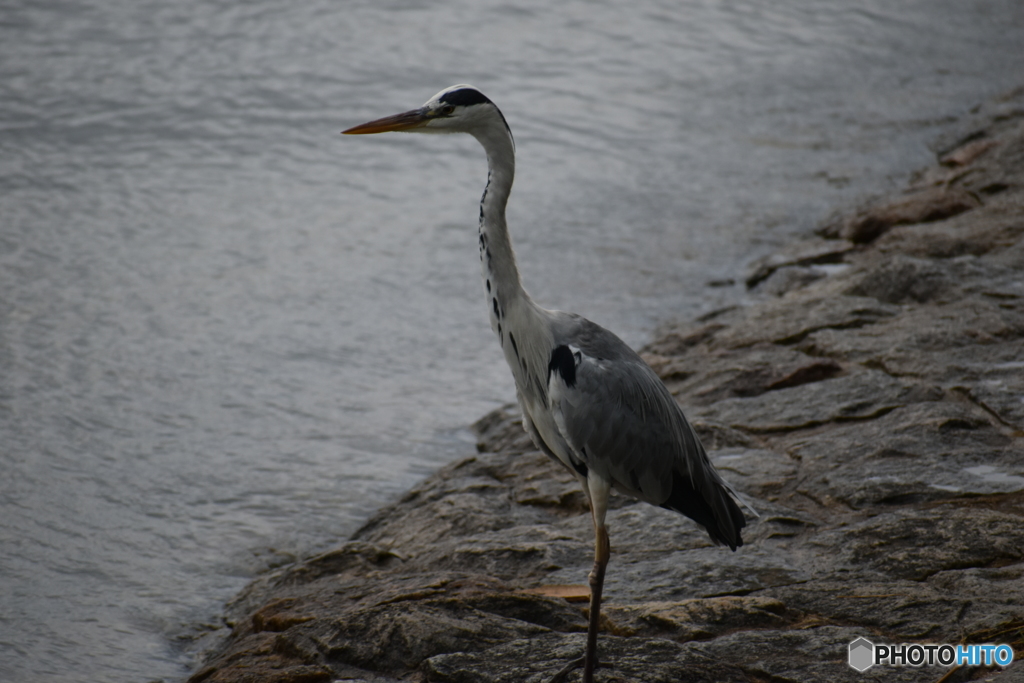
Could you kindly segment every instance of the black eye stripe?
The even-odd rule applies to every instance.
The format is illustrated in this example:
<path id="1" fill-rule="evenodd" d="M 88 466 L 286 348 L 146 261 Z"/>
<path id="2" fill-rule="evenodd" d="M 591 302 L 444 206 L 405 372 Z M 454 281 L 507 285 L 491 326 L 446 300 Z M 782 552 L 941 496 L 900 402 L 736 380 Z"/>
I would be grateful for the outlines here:
<path id="1" fill-rule="evenodd" d="M 462 88 L 445 93 L 439 101 L 448 105 L 461 106 L 488 103 L 492 104 L 498 112 L 501 117 L 510 136 L 513 140 L 511 130 L 500 111 L 493 102 L 479 91 L 473 88 Z"/>
<path id="2" fill-rule="evenodd" d="M 439 101 L 456 106 L 465 106 L 492 102 L 484 95 L 480 91 L 470 88 L 463 88 L 445 93 Z"/>

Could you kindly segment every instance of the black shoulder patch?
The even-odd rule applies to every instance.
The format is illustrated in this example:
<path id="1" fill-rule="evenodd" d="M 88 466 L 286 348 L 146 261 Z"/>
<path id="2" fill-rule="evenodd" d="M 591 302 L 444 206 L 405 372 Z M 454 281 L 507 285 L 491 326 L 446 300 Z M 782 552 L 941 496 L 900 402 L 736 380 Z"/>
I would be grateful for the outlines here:
<path id="1" fill-rule="evenodd" d="M 446 93 L 442 96 L 440 101 L 457 106 L 464 106 L 487 103 L 491 102 L 484 94 L 477 90 L 472 88 L 463 88 L 451 91 Z"/>
<path id="2" fill-rule="evenodd" d="M 551 354 L 548 377 L 550 378 L 552 372 L 558 372 L 565 384 L 570 387 L 575 386 L 576 378 L 576 368 L 574 355 L 568 346 L 562 345 L 555 348 Z"/>

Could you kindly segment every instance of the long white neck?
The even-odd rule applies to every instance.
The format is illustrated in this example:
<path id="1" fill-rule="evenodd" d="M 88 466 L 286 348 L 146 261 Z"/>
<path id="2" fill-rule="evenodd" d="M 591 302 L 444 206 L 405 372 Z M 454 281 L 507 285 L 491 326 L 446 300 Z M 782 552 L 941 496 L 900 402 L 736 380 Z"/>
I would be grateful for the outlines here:
<path id="1" fill-rule="evenodd" d="M 514 179 L 515 159 L 512 139 L 506 132 L 493 127 L 475 135 L 486 150 L 488 165 L 488 180 L 480 203 L 479 243 L 482 271 L 489 297 L 499 306 L 499 323 L 501 306 L 526 295 L 522 287 L 505 217 L 505 210 Z M 496 322 L 492 310 L 492 324 Z"/>
<path id="2" fill-rule="evenodd" d="M 499 339 L 519 390 L 528 396 L 545 396 L 546 374 L 551 335 L 545 318 L 547 312 L 536 305 L 522 287 L 505 217 L 505 211 L 514 178 L 515 162 L 513 140 L 503 124 L 489 127 L 473 134 L 486 150 L 489 171 L 487 184 L 480 204 L 479 243 L 482 271 L 491 325 Z"/>

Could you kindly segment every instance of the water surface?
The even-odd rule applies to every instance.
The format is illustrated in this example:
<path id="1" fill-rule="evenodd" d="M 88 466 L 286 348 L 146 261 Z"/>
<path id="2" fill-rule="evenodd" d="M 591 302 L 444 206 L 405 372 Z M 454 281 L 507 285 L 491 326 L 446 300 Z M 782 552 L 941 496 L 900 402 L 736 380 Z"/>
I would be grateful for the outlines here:
<path id="1" fill-rule="evenodd" d="M 0 20 L 0 680 L 38 682 L 179 680 L 192 664 L 188 643 L 254 572 L 345 539 L 371 512 L 440 464 L 474 452 L 466 424 L 514 397 L 513 384 L 489 330 L 478 270 L 475 221 L 486 168 L 481 151 L 471 138 L 393 135 L 352 139 L 337 134 L 350 125 L 419 105 L 447 84 L 473 82 L 500 105 L 516 136 L 519 174 L 508 213 L 527 288 L 542 304 L 581 312 L 639 346 L 657 324 L 743 300 L 742 287 L 707 287 L 708 281 L 739 280 L 749 261 L 807 232 L 834 208 L 901 186 L 908 173 L 932 160 L 929 144 L 970 107 L 1018 84 L 1024 11 L 1015 0 L 700 2 L 363 2 L 7 1 Z"/>

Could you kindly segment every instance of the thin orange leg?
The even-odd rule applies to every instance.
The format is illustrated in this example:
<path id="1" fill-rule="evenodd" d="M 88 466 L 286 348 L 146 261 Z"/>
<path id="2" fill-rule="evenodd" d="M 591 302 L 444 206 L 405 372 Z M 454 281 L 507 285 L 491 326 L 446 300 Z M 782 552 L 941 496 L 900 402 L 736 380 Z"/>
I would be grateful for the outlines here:
<path id="1" fill-rule="evenodd" d="M 596 529 L 595 554 L 595 560 L 593 569 L 589 577 L 589 582 L 591 590 L 588 636 L 584 667 L 583 683 L 592 683 L 594 671 L 598 667 L 597 656 L 597 641 L 600 619 L 600 609 L 605 572 L 610 554 L 610 544 L 606 529 L 602 526 Z"/>

